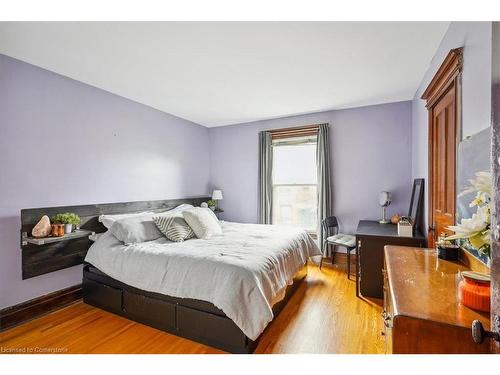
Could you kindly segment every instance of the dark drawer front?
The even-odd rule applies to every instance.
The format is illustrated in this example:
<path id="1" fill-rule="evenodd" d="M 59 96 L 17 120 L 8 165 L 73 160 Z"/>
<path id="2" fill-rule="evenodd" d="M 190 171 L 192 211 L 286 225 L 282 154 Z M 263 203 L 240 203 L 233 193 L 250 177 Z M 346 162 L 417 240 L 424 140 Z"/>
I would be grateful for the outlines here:
<path id="1" fill-rule="evenodd" d="M 216 315 L 199 312 L 199 311 L 181 306 L 177 306 L 177 328 L 184 334 L 193 338 L 197 338 L 215 346 L 223 344 L 229 351 L 228 345 L 234 346 L 234 348 L 241 348 L 245 346 L 246 337 L 244 335 L 234 322 L 228 318 L 221 317 Z"/>
<path id="2" fill-rule="evenodd" d="M 357 235 L 356 240 L 358 245 L 359 263 L 359 289 L 362 296 L 366 297 L 383 298 L 383 279 L 382 272 L 384 261 L 384 245 L 395 245 L 417 247 L 423 247 L 423 241 L 417 238 L 409 237 L 397 237 L 369 236 Z"/>
<path id="3" fill-rule="evenodd" d="M 122 304 L 122 290 L 111 287 L 103 284 L 97 283 L 91 280 L 85 279 L 82 286 L 83 290 L 84 302 L 112 312 L 119 313 L 121 312 Z"/>
<path id="4" fill-rule="evenodd" d="M 162 330 L 172 331 L 175 330 L 175 319 L 176 305 L 165 301 L 124 291 L 123 298 L 123 310 L 134 319 L 143 323 Z"/>

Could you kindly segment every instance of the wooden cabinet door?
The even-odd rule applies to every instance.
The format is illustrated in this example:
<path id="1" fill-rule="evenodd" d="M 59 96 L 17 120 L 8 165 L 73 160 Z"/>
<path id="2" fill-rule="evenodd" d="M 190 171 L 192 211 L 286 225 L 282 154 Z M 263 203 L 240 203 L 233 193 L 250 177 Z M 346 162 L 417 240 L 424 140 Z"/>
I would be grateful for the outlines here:
<path id="1" fill-rule="evenodd" d="M 446 227 L 455 223 L 456 175 L 456 159 L 457 139 L 460 134 L 456 129 L 460 129 L 461 101 L 461 75 L 463 64 L 463 48 L 457 48 L 450 51 L 433 78 L 421 98 L 427 101 L 426 106 L 429 112 L 429 172 L 428 176 L 429 182 L 429 212 L 428 221 L 429 227 L 428 246 L 433 247 L 438 236 L 442 233 L 447 233 Z"/>
<path id="2" fill-rule="evenodd" d="M 456 91 L 453 84 L 448 90 L 433 106 L 430 110 L 430 132 L 429 136 L 430 158 L 430 217 L 429 246 L 433 247 L 436 239 L 442 233 L 449 233 L 446 227 L 454 224 L 455 218 L 456 176 L 456 149 L 457 145 L 456 118 Z"/>

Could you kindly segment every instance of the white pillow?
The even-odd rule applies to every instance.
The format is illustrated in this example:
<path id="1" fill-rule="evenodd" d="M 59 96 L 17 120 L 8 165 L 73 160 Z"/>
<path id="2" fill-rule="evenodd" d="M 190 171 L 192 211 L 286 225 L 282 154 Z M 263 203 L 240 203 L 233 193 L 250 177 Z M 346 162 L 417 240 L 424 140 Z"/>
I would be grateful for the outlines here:
<path id="1" fill-rule="evenodd" d="M 107 215 L 109 214 L 100 215 L 98 219 L 98 221 L 102 223 L 109 230 L 115 221 L 127 218 L 141 216 L 148 214 L 153 214 L 153 212 L 149 211 L 145 211 L 143 212 L 130 213 L 120 214 L 113 214 Z"/>
<path id="2" fill-rule="evenodd" d="M 170 210 L 166 211 L 167 212 L 171 213 L 176 212 L 181 212 L 188 209 L 194 208 L 194 206 L 190 204 L 182 204 Z"/>
<path id="3" fill-rule="evenodd" d="M 96 242 L 107 232 L 103 232 L 101 233 L 94 233 L 93 235 L 89 235 L 89 237 L 90 241 L 95 242 Z"/>
<path id="4" fill-rule="evenodd" d="M 212 210 L 208 208 L 194 207 L 194 208 L 186 210 L 182 212 L 184 219 L 191 228 L 195 234 L 197 238 L 204 239 L 208 239 L 215 235 L 222 234 L 222 230 L 218 220 Z"/>
<path id="5" fill-rule="evenodd" d="M 149 214 L 156 214 L 151 211 L 145 211 L 143 212 L 130 213 L 120 214 L 109 214 L 111 215 L 104 214 L 99 216 L 98 221 L 102 223 L 107 229 L 110 229 L 114 222 L 125 218 L 141 216 Z M 192 204 L 182 204 L 174 208 L 164 212 L 181 212 L 187 209 L 193 208 Z"/>
<path id="6" fill-rule="evenodd" d="M 161 232 L 157 228 L 155 223 L 152 219 L 153 215 L 158 216 L 163 216 L 161 215 L 152 213 L 139 216 L 128 217 L 115 221 L 112 225 L 109 230 L 117 239 L 127 244 L 131 244 L 155 240 L 163 236 Z"/>

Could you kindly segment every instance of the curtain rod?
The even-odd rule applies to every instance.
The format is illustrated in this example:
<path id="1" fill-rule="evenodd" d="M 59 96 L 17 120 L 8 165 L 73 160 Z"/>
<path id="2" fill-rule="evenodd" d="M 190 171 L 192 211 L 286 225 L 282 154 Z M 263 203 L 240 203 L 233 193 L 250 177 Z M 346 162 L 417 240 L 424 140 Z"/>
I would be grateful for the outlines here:
<path id="1" fill-rule="evenodd" d="M 312 125 L 307 125 L 303 126 L 291 127 L 276 129 L 268 130 L 268 132 L 272 134 L 286 132 L 292 132 L 306 130 L 318 130 L 319 128 L 319 124 L 316 124 Z"/>
<path id="2" fill-rule="evenodd" d="M 305 136 L 317 136 L 319 129 L 319 124 L 314 124 L 316 125 L 311 125 L 292 127 L 277 129 L 267 131 L 271 134 L 272 139 L 280 139 L 296 137 Z"/>

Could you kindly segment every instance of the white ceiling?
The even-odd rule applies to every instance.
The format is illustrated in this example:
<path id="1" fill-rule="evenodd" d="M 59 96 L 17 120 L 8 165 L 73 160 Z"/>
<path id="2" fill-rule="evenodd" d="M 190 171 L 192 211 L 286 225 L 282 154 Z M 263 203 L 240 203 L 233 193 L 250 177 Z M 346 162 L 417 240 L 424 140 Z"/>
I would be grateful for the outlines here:
<path id="1" fill-rule="evenodd" d="M 206 126 L 211 127 L 311 112 L 406 100 L 412 98 L 448 26 L 449 22 L 269 22 L 112 22 L 60 23 L 0 22 L 0 53 L 13 57 Z"/>

